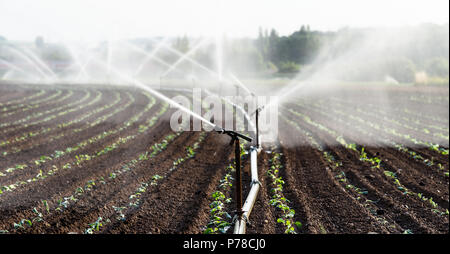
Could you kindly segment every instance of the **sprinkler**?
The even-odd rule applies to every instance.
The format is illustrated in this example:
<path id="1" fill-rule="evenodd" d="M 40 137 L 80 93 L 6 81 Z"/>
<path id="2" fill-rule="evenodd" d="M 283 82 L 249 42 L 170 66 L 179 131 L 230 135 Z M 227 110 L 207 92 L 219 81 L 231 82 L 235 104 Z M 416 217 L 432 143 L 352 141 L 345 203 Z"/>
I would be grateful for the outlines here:
<path id="1" fill-rule="evenodd" d="M 150 88 L 137 80 L 132 80 L 133 84 L 151 93 L 157 97 L 173 105 L 183 111 L 211 126 L 213 130 L 221 134 L 228 134 L 232 139 L 229 145 L 235 144 L 236 182 L 237 180 L 236 194 L 237 218 L 235 226 L 235 232 L 240 233 L 245 233 L 245 224 L 256 200 L 259 189 L 259 182 L 257 176 L 257 149 L 253 148 L 252 147 L 251 152 L 252 186 L 249 195 L 244 205 L 242 198 L 242 190 L 241 167 L 240 155 L 241 155 L 240 139 L 252 142 L 252 138 L 232 130 L 227 130 L 214 124 L 208 120 L 185 107 L 170 99 L 164 95 Z"/>
<path id="2" fill-rule="evenodd" d="M 234 85 L 236 90 L 236 98 L 239 97 L 240 93 L 239 91 L 240 87 L 238 85 Z"/>
<path id="3" fill-rule="evenodd" d="M 236 187 L 236 212 L 238 220 L 242 220 L 242 216 L 244 213 L 243 208 L 242 193 L 242 189 L 241 166 L 241 157 L 240 159 L 241 151 L 240 142 L 239 138 L 243 139 L 249 142 L 252 142 L 252 138 L 246 136 L 237 132 L 224 129 L 216 126 L 215 131 L 221 134 L 226 134 L 230 136 L 232 140 L 231 139 L 230 145 L 235 144 L 235 152 L 236 182 L 237 182 Z"/>
<path id="4" fill-rule="evenodd" d="M 226 134 L 232 137 L 233 138 L 241 138 L 249 142 L 252 142 L 253 139 L 252 138 L 239 133 L 234 131 L 228 130 L 226 130 L 220 127 L 216 126 L 215 131 L 219 133 L 220 134 Z"/>
<path id="5" fill-rule="evenodd" d="M 256 117 L 255 115 L 256 127 L 256 148 L 259 149 L 260 147 L 259 129 L 259 115 L 262 109 L 260 108 L 259 108 L 255 111 Z"/>
<path id="6" fill-rule="evenodd" d="M 257 110 L 252 114 L 255 114 L 256 128 L 256 148 L 259 149 L 261 148 L 260 138 L 259 131 L 259 117 L 260 113 L 264 110 L 265 106 L 264 104 L 264 106 L 257 108 Z"/>
<path id="7" fill-rule="evenodd" d="M 233 79 L 234 79 L 236 83 L 234 86 L 236 90 L 236 96 L 237 98 L 240 94 L 240 90 L 241 88 L 244 90 L 253 97 L 255 105 L 257 105 L 257 101 L 256 94 L 252 92 L 243 84 L 232 74 L 231 75 Z M 256 131 L 256 148 L 259 149 L 260 147 L 259 128 L 259 115 L 262 110 L 263 110 L 264 106 L 259 108 L 252 114 L 252 115 L 256 114 L 256 118 L 255 121 L 256 123 L 255 127 Z"/>
<path id="8" fill-rule="evenodd" d="M 253 112 L 251 116 L 255 115 L 255 121 L 256 139 L 256 148 L 259 149 L 261 148 L 259 132 L 259 117 L 260 113 L 264 110 L 265 106 L 264 106 L 257 108 L 255 112 Z M 257 96 L 253 93 L 250 94 L 255 98 L 255 103 L 257 103 L 256 97 Z"/>

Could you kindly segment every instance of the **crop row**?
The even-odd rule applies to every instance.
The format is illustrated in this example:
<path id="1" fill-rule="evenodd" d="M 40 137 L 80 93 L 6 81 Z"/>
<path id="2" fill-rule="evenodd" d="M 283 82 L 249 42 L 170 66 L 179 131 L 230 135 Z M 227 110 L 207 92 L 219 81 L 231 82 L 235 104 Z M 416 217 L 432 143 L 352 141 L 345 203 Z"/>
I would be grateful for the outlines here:
<path id="1" fill-rule="evenodd" d="M 69 108 L 73 107 L 75 105 L 83 103 L 89 98 L 91 94 L 89 90 L 86 95 L 80 100 L 51 109 L 47 110 L 43 112 L 38 112 L 31 114 L 30 114 L 25 117 L 21 119 L 16 120 L 12 122 L 8 122 L 0 124 L 0 128 L 4 128 L 8 127 L 12 125 L 16 125 L 18 126 L 8 129 L 6 129 L 2 130 L 2 133 L 6 133 L 12 131 L 13 131 L 35 125 L 45 122 L 45 121 L 42 122 L 42 120 L 36 121 L 32 123 L 24 124 L 24 123 L 28 121 L 42 116 L 48 114 Z M 97 97 L 99 96 L 98 94 Z"/>
<path id="2" fill-rule="evenodd" d="M 124 123 L 118 128 L 109 130 L 89 138 L 78 143 L 74 146 L 66 148 L 62 150 L 56 150 L 53 154 L 47 155 L 43 155 L 38 158 L 31 161 L 25 164 L 18 164 L 14 167 L 6 169 L 4 172 L 0 172 L 0 176 L 4 176 L 17 170 L 27 168 L 33 166 L 31 165 L 41 166 L 48 161 L 62 157 L 66 155 L 74 153 L 79 150 L 86 147 L 91 144 L 99 142 L 105 138 L 114 134 L 116 134 L 128 128 L 134 123 L 138 121 L 141 116 L 152 108 L 156 101 L 154 98 L 146 94 L 151 101 L 143 111 L 141 111 L 135 115 L 129 120 Z M 24 183 L 23 180 L 12 185 L 2 187 L 3 191 L 13 189 L 19 185 Z M 163 113 L 167 110 L 167 106 L 164 106 L 158 116 Z M 152 118 L 147 121 L 148 125 L 149 124 L 153 123 L 156 119 Z M 143 131 L 149 128 L 143 128 Z M 28 179 L 28 181 L 32 181 L 32 179 Z M 68 166 L 66 164 L 63 168 Z"/>
<path id="3" fill-rule="evenodd" d="M 434 95 L 430 97 L 431 96 L 419 95 L 411 95 L 407 98 L 411 101 L 418 102 L 435 105 L 437 103 L 449 103 L 449 96 L 440 96 Z"/>
<path id="4" fill-rule="evenodd" d="M 56 125 L 56 127 L 49 127 L 40 131 L 35 132 L 29 132 L 33 134 L 28 136 L 34 137 L 42 134 L 47 133 L 54 129 L 61 129 L 80 122 L 95 114 L 99 113 L 110 108 L 120 102 L 120 96 L 118 93 L 116 100 L 111 104 L 101 107 L 95 109 L 85 114 L 81 117 L 69 121 L 61 124 Z M 129 94 L 128 94 L 131 100 L 127 103 L 117 108 L 112 112 L 108 114 L 101 117 L 98 117 L 94 123 L 84 122 L 84 126 L 76 129 L 71 129 L 69 133 L 76 133 L 93 127 L 105 121 L 116 114 L 124 110 L 128 107 L 134 102 L 134 98 Z M 101 94 L 98 94 L 96 98 L 89 103 L 82 105 L 67 111 L 61 112 L 59 114 L 45 118 L 41 121 L 48 121 L 57 117 L 66 115 L 70 113 L 74 112 L 93 105 L 98 102 L 101 98 Z M 62 133 L 51 135 L 46 138 L 45 142 L 52 142 L 59 139 L 64 137 L 68 134 L 63 132 Z M 23 148 L 15 147 L 3 152 L 1 155 L 6 156 L 10 154 L 18 153 L 25 149 Z M 28 150 L 41 145 L 41 143 L 36 142 L 30 146 L 26 147 Z"/>
<path id="5" fill-rule="evenodd" d="M 385 127 L 380 124 L 365 120 L 360 117 L 353 115 L 341 110 L 335 109 L 331 110 L 333 114 L 326 114 L 327 110 L 324 106 L 316 103 L 312 103 L 308 105 L 314 108 L 323 115 L 327 115 L 327 117 L 335 115 L 340 115 L 344 117 L 348 117 L 353 122 L 345 122 L 340 119 L 334 118 L 350 126 L 354 126 L 355 123 L 360 123 L 364 125 L 368 126 L 379 132 L 379 131 L 383 132 L 387 135 L 394 136 L 402 139 L 413 144 L 427 147 L 430 150 L 443 155 L 449 155 L 449 150 L 443 147 L 438 144 L 434 144 L 430 142 L 420 140 L 408 134 L 404 134 L 399 132 L 395 129 Z M 309 107 L 304 104 L 300 103 L 296 105 L 304 107 Z M 390 141 L 389 143 L 394 142 Z"/>
<path id="6" fill-rule="evenodd" d="M 17 104 L 8 108 L 7 110 L 13 112 L 10 112 L 2 114 L 2 117 L 5 117 L 16 113 L 21 111 L 25 111 L 36 108 L 40 107 L 42 103 L 43 104 L 49 102 L 50 102 L 55 98 L 59 97 L 63 92 L 63 90 L 57 90 L 56 93 L 42 99 L 28 103 L 28 102 L 24 104 Z M 11 111 L 14 110 L 17 109 L 17 111 Z"/>
<path id="7" fill-rule="evenodd" d="M 166 149 L 169 144 L 182 133 L 180 133 L 170 134 L 164 137 L 161 142 L 155 144 L 149 147 L 148 151 L 145 152 L 132 159 L 116 170 L 110 171 L 98 178 L 87 181 L 85 185 L 76 187 L 75 189 L 70 192 L 73 194 L 57 198 L 49 201 L 45 200 L 41 200 L 41 204 L 38 206 L 33 208 L 33 213 L 37 216 L 30 218 L 22 219 L 13 225 L 14 230 L 20 228 L 25 229 L 30 227 L 37 222 L 42 222 L 51 217 L 56 212 L 61 212 L 80 201 L 87 193 L 95 190 L 95 186 L 99 184 L 105 185 L 110 184 L 114 184 L 121 175 L 131 173 L 141 162 L 149 160 L 155 157 Z M 117 218 L 121 220 L 125 219 L 124 215 Z M 118 208 L 113 208 L 118 212 L 123 211 Z M 91 229 L 88 233 L 93 231 Z"/>
<path id="8" fill-rule="evenodd" d="M 353 151 L 359 153 L 361 161 L 369 163 L 373 169 L 377 169 L 383 171 L 383 174 L 389 170 L 384 168 L 384 164 L 380 158 L 371 156 L 366 153 L 364 147 L 360 146 L 360 150 L 356 144 L 348 143 L 346 141 L 343 137 L 336 132 L 326 127 L 319 123 L 313 121 L 307 116 L 303 114 L 290 109 L 289 111 L 295 115 L 302 118 L 306 122 L 322 130 L 335 137 L 337 142 L 346 148 Z M 405 195 L 413 196 L 419 198 L 422 202 L 424 199 L 419 197 L 422 196 L 423 198 L 423 194 L 414 192 L 410 190 L 403 186 L 397 178 L 392 181 L 399 191 L 400 191 Z M 431 199 L 427 199 L 428 203 L 431 207 L 432 211 L 436 214 L 441 215 L 448 214 L 448 209 L 444 210 L 437 204 Z"/>
<path id="9" fill-rule="evenodd" d="M 55 108 L 51 110 L 44 112 L 36 113 L 36 115 L 30 115 L 33 116 L 39 116 L 53 112 L 58 111 L 66 107 L 71 109 L 51 115 L 41 120 L 29 125 L 17 125 L 28 120 L 32 118 L 30 116 L 26 118 L 20 120 L 14 121 L 16 122 L 12 123 L 18 126 L 7 131 L 15 131 L 19 129 L 25 128 L 31 125 L 35 125 L 46 122 L 51 120 L 68 114 L 82 109 L 90 106 L 97 102 L 101 99 L 101 95 L 102 94 L 98 93 L 95 99 L 90 102 L 82 105 L 75 108 L 70 108 L 75 105 L 82 103 L 90 97 L 90 92 L 88 92 L 85 97 L 84 97 L 77 102 L 71 103 L 64 106 L 60 108 Z M 34 131 L 24 132 L 13 137 L 9 137 L 9 138 L 0 142 L 0 147 L 13 144 L 17 142 L 21 142 L 27 140 L 28 138 L 35 137 L 39 135 L 43 134 L 55 129 L 55 127 L 51 128 L 41 128 L 41 130 Z M 2 132 L 5 133 L 5 131 Z"/>
<path id="10" fill-rule="evenodd" d="M 380 129 L 379 125 L 373 123 L 369 121 L 365 121 L 350 114 L 337 110 L 332 111 L 335 114 L 328 114 L 323 111 L 322 108 L 317 108 L 321 114 L 334 121 L 339 122 L 349 127 L 357 130 L 362 133 L 368 137 L 373 137 L 374 134 L 368 131 L 366 125 L 368 125 L 376 130 Z M 436 171 L 442 173 L 446 176 L 448 176 L 448 169 L 445 169 L 443 165 L 438 162 L 434 162 L 433 158 L 428 159 L 421 155 L 416 152 L 412 151 L 401 144 L 395 142 L 390 139 L 384 138 L 380 135 L 376 135 L 375 140 L 379 140 L 385 144 L 395 147 L 399 151 L 404 153 L 409 156 L 413 159 L 420 162 L 424 165 L 431 168 Z M 448 150 L 440 148 L 435 145 L 428 148 L 432 150 L 437 150 L 441 149 L 441 153 L 445 155 Z M 344 117 L 349 117 L 355 121 L 351 122 L 342 121 L 344 120 L 335 116 L 340 115 Z M 363 125 L 360 126 L 356 123 L 360 123 Z"/>
<path id="11" fill-rule="evenodd" d="M 346 143 L 342 137 L 338 137 L 338 141 L 342 144 L 348 148 L 357 152 L 360 154 L 360 160 L 365 162 L 369 162 L 373 168 L 382 169 L 384 168 L 384 171 L 393 171 L 388 167 L 381 167 L 383 163 L 381 159 L 375 156 L 369 156 L 366 152 L 364 147 L 354 144 L 349 144 L 345 145 Z M 435 170 L 436 172 L 441 173 L 448 177 L 448 170 L 444 169 L 441 163 L 433 162 L 433 159 L 429 160 L 424 158 L 414 152 L 409 150 L 405 147 L 397 143 L 397 150 L 400 146 L 404 149 L 399 149 L 400 152 L 403 152 L 411 156 L 422 163 Z M 401 185 L 398 181 L 394 179 L 394 183 L 399 190 L 405 189 L 404 195 L 410 193 L 414 196 L 421 196 L 420 200 L 425 202 L 421 189 L 414 185 L 408 190 L 405 186 Z M 432 199 L 428 199 L 428 200 L 432 207 L 432 211 L 437 214 L 443 215 L 448 213 L 448 210 L 440 208 Z M 361 127 L 353 123 L 350 127 L 353 128 L 369 137 L 372 137 L 372 133 L 367 132 L 367 128 Z M 341 121 L 341 119 L 334 118 L 336 117 L 330 114 L 326 117 L 335 121 Z M 413 187 L 417 189 L 417 191 L 412 191 Z M 299 114 L 298 112 L 293 114 Z M 429 193 L 428 195 L 433 195 Z M 436 192 L 439 193 L 439 190 Z M 422 158 L 422 160 L 418 159 Z"/>
<path id="12" fill-rule="evenodd" d="M 77 155 L 71 163 L 66 163 L 61 169 L 69 169 L 73 167 L 81 167 L 86 162 L 106 154 L 116 149 L 119 144 L 123 144 L 135 138 L 140 134 L 145 133 L 150 127 L 154 125 L 159 117 L 167 111 L 167 103 L 155 116 L 146 121 L 146 125 L 144 129 L 139 129 L 139 134 L 133 135 L 123 138 L 118 138 L 114 143 L 91 155 Z M 20 181 L 15 184 L 7 186 L 2 186 L 2 190 L 12 191 L 19 185 L 25 185 L 28 183 L 34 182 L 45 179 L 50 176 L 55 175 L 60 169 L 54 165 L 53 165 L 51 170 L 44 172 L 42 170 L 34 177 L 25 181 Z M 33 222 L 42 221 L 42 213 L 36 213 L 36 217 L 32 219 L 23 219 L 18 223 L 14 223 L 14 229 L 24 228 L 25 225 L 31 226 Z M 70 201 L 75 201 L 76 197 L 74 195 L 58 200 L 58 207 L 54 210 L 61 210 L 61 207 L 67 207 Z M 85 185 L 84 190 L 89 190 L 96 184 L 94 180 L 91 180 Z M 49 213 L 49 209 L 48 202 L 44 200 L 41 202 L 45 205 L 47 213 Z M 76 193 L 83 193 L 83 188 L 77 188 Z M 138 160 L 143 160 L 147 157 L 140 155 Z M 137 164 L 137 160 L 133 160 L 129 163 Z M 113 178 L 115 173 L 109 176 Z M 36 208 L 32 211 L 37 211 Z M 149 106 L 150 109 L 153 106 Z M 1 189 L 0 195 L 2 193 Z"/>
<path id="13" fill-rule="evenodd" d="M 288 123 L 301 133 L 306 136 L 308 141 L 311 146 L 320 152 L 323 158 L 327 163 L 329 167 L 327 170 L 330 169 L 333 173 L 334 178 L 340 183 L 344 190 L 345 190 L 352 195 L 354 199 L 358 201 L 361 205 L 373 215 L 380 224 L 384 225 L 391 224 L 389 227 L 394 228 L 396 227 L 387 221 L 389 220 L 382 215 L 377 213 L 379 208 L 376 204 L 376 200 L 370 200 L 367 196 L 369 193 L 364 187 L 359 187 L 348 179 L 344 170 L 342 161 L 325 145 L 317 141 L 313 134 L 306 129 L 299 126 L 297 122 L 293 121 L 282 115 L 280 116 L 284 121 Z"/>
<path id="14" fill-rule="evenodd" d="M 205 234 L 212 234 L 221 233 L 225 234 L 229 229 L 231 225 L 232 216 L 226 211 L 226 205 L 232 203 L 231 192 L 231 187 L 232 189 L 234 179 L 232 175 L 235 173 L 235 167 L 231 163 L 226 169 L 226 173 L 224 177 L 220 180 L 220 184 L 217 190 L 211 194 L 212 201 L 209 205 L 210 209 L 209 212 L 210 216 L 210 220 L 206 226 L 205 230 L 202 232 Z"/>
<path id="15" fill-rule="evenodd" d="M 37 109 L 41 107 L 60 103 L 66 100 L 72 96 L 74 92 L 71 90 L 65 95 L 59 98 L 58 97 L 61 95 L 62 91 L 61 90 L 51 96 L 47 97 L 45 101 L 35 104 L 27 105 L 16 110 L 7 112 L 0 116 L 3 117 L 7 117 L 16 114 L 25 112 L 33 109 Z M 52 100 L 56 98 L 57 98 L 59 99 L 54 100 Z"/>
<path id="16" fill-rule="evenodd" d="M 441 129 L 448 132 L 449 128 L 448 127 L 448 119 L 446 120 L 441 117 L 436 116 L 431 114 L 425 114 L 419 111 L 413 110 L 407 107 L 390 107 L 389 111 L 397 114 L 406 120 L 411 122 L 420 123 L 430 127 L 430 122 L 435 122 L 440 124 L 439 126 L 435 125 L 431 125 L 436 128 Z M 379 105 L 370 103 L 371 102 L 365 102 L 363 105 L 369 107 L 370 110 L 381 110 Z M 332 100 L 342 101 L 342 99 L 335 97 L 331 97 Z M 423 124 L 422 120 L 427 120 L 427 122 Z M 387 113 L 383 110 L 379 112 L 382 112 Z"/>
<path id="17" fill-rule="evenodd" d="M 110 217 L 105 220 L 101 217 L 98 217 L 96 221 L 88 224 L 83 233 L 92 234 L 101 230 L 101 226 L 102 227 L 115 220 L 122 221 L 126 220 L 126 214 L 129 209 L 138 209 L 141 204 L 141 198 L 149 189 L 149 187 L 158 185 L 158 182 L 166 178 L 173 172 L 178 169 L 186 162 L 191 159 L 195 157 L 198 151 L 206 137 L 206 133 L 203 132 L 192 146 L 188 146 L 185 148 L 186 156 L 178 158 L 173 160 L 172 167 L 167 170 L 164 174 L 160 175 L 157 174 L 152 176 L 148 182 L 143 182 L 138 185 L 133 193 L 129 197 L 128 204 L 116 205 L 118 206 L 112 206 L 116 214 L 114 216 Z M 181 133 L 178 133 L 177 136 Z"/>
<path id="18" fill-rule="evenodd" d="M 386 123 L 390 123 L 394 125 L 402 127 L 425 135 L 429 135 L 432 134 L 432 136 L 444 139 L 448 142 L 449 140 L 449 136 L 443 133 L 439 132 L 431 132 L 427 126 L 427 128 L 423 127 L 419 128 L 412 126 L 413 125 L 403 123 L 395 119 L 389 117 L 385 115 L 383 116 L 374 113 L 374 111 L 368 111 L 358 106 L 354 106 L 355 111 L 363 115 L 364 115 L 373 119 L 379 119 L 384 122 Z M 332 105 L 336 106 L 345 107 L 343 104 L 339 103 L 335 103 Z"/>
<path id="19" fill-rule="evenodd" d="M 281 215 L 278 219 L 277 217 L 277 222 L 283 225 L 285 229 L 285 234 L 296 234 L 298 229 L 302 228 L 302 223 L 298 221 L 294 221 L 295 210 L 289 206 L 290 201 L 284 196 L 283 191 L 283 187 L 285 183 L 281 176 L 279 174 L 283 167 L 281 160 L 282 154 L 274 151 L 272 157 L 269 162 L 270 162 L 270 167 L 267 174 L 271 182 L 271 190 L 272 198 L 269 202 L 271 206 L 277 207 Z"/>
<path id="20" fill-rule="evenodd" d="M 367 107 L 367 111 L 371 112 L 375 112 L 381 115 L 392 115 L 393 113 L 407 124 L 413 124 L 417 126 L 421 127 L 425 126 L 424 129 L 428 129 L 428 128 L 443 132 L 448 134 L 449 130 L 448 125 L 448 120 L 447 123 L 442 122 L 442 118 L 437 117 L 430 115 L 423 115 L 418 112 L 413 112 L 409 110 L 411 109 L 405 108 L 402 110 L 396 108 L 392 108 L 388 111 L 382 108 L 377 105 L 366 102 L 363 106 Z M 346 101 L 336 97 L 332 97 L 330 101 L 344 103 L 350 106 L 353 106 L 353 104 L 350 104 Z M 441 123 L 440 125 L 432 124 L 432 120 Z M 429 119 L 430 121 L 423 122 L 423 119 Z"/>
<path id="21" fill-rule="evenodd" d="M 29 96 L 24 97 L 13 100 L 11 100 L 5 103 L 0 103 L 0 106 L 4 107 L 0 110 L 3 112 L 10 110 L 7 106 L 14 104 L 20 104 L 20 103 L 28 101 L 45 94 L 46 92 L 46 90 L 42 90 L 42 89 L 36 93 Z"/>
<path id="22" fill-rule="evenodd" d="M 100 117 L 96 117 L 94 122 L 89 122 L 84 120 L 94 115 L 102 112 L 114 107 L 121 101 L 120 94 L 117 94 L 117 98 L 110 104 L 101 107 L 95 108 L 97 109 L 91 111 L 84 114 L 80 117 L 64 123 L 58 124 L 57 127 L 62 129 L 70 126 L 77 123 L 83 122 L 84 126 L 78 127 L 80 128 L 71 129 L 69 133 L 61 133 L 48 136 L 46 139 L 49 142 L 53 142 L 67 136 L 69 134 L 75 134 L 82 131 L 90 129 L 100 124 L 105 122 L 112 117 L 117 114 L 123 111 L 127 108 L 134 103 L 134 98 L 129 93 L 128 95 L 130 99 L 127 103 L 120 106 L 114 109 L 114 111 Z M 26 149 L 31 149 L 42 144 L 37 143 L 32 146 Z M 97 102 L 95 99 L 91 104 L 91 105 Z"/>
<path id="23" fill-rule="evenodd" d="M 219 182 L 220 183 L 216 190 L 211 194 L 210 198 L 212 201 L 209 205 L 210 211 L 209 209 L 210 220 L 204 228 L 203 233 L 206 234 L 216 234 L 220 233 L 225 234 L 231 227 L 233 218 L 228 211 L 233 208 L 230 207 L 232 200 L 232 189 L 234 180 L 235 180 L 233 176 L 236 172 L 235 159 L 233 158 L 230 163 L 225 170 L 225 174 Z M 240 156 L 241 162 L 245 161 L 249 154 L 244 150 L 245 143 L 240 144 L 241 148 L 241 152 Z"/>

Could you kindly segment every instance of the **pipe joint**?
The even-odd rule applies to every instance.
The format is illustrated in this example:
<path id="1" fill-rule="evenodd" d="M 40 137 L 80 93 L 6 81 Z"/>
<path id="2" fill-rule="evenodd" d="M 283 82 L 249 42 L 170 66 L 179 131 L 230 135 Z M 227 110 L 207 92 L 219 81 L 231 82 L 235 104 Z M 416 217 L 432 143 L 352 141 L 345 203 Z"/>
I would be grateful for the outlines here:
<path id="1" fill-rule="evenodd" d="M 251 182 L 251 186 L 257 184 L 258 184 L 261 188 L 262 184 L 259 180 L 255 179 Z"/>

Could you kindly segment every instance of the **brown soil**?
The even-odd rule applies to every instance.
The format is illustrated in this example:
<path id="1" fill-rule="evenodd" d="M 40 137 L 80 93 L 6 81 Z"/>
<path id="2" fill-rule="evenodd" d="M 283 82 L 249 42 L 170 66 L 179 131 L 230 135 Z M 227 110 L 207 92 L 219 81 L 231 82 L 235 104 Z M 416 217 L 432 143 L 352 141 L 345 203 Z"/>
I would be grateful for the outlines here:
<path id="1" fill-rule="evenodd" d="M 60 103 L 47 102 L 32 110 L 0 119 L 0 123 L 13 122 L 26 116 L 80 100 L 88 90 L 93 94 L 84 103 L 92 101 L 96 92 L 102 92 L 102 99 L 91 106 L 51 120 L 42 125 L 37 125 L 6 132 L 6 139 L 69 121 L 112 102 L 118 92 L 122 99 L 116 106 L 93 115 L 84 121 L 66 128 L 57 128 L 42 135 L 1 147 L 0 152 L 16 147 L 23 150 L 0 157 L 0 169 L 5 175 L 0 177 L 0 187 L 23 181 L 12 191 L 3 190 L 0 194 L 0 229 L 13 233 L 83 233 L 93 223 L 101 218 L 102 225 L 93 233 L 120 234 L 126 233 L 169 234 L 203 233 L 210 219 L 211 194 L 216 191 L 234 155 L 229 146 L 229 136 L 207 133 L 194 157 L 187 159 L 174 170 L 170 171 L 176 159 L 186 157 L 186 148 L 199 140 L 201 132 L 184 132 L 169 142 L 166 148 L 152 159 L 135 161 L 131 170 L 112 178 L 111 173 L 121 170 L 141 154 L 150 151 L 153 144 L 162 142 L 166 136 L 174 133 L 168 125 L 173 108 L 164 113 L 146 133 L 140 133 L 140 125 L 157 114 L 164 106 L 160 100 L 136 122 L 125 129 L 73 152 L 39 165 L 34 165 L 34 159 L 75 145 L 79 142 L 109 130 L 118 128 L 144 109 L 149 101 L 140 91 L 126 87 L 111 89 L 106 87 L 20 86 L 0 84 L 0 104 L 32 95 L 42 89 L 47 90 L 44 95 L 31 99 L 28 103 L 50 96 L 60 89 L 64 89 L 62 96 L 73 88 L 73 95 Z M 295 210 L 293 221 L 301 222 L 303 226 L 295 230 L 301 234 L 337 234 L 400 233 L 449 234 L 449 215 L 435 213 L 430 204 L 412 195 L 405 195 L 384 172 L 395 172 L 398 179 L 407 189 L 433 199 L 441 212 L 449 208 L 449 177 L 391 147 L 384 146 L 373 136 L 367 136 L 356 130 L 348 134 L 345 124 L 335 124 L 317 109 L 288 103 L 287 107 L 311 116 L 312 120 L 345 135 L 346 142 L 363 145 L 369 157 L 377 156 L 383 161 L 380 170 L 360 160 L 360 154 L 337 143 L 336 137 L 308 123 L 281 106 L 282 115 L 294 121 L 300 129 L 279 118 L 279 138 L 274 144 L 265 146 L 258 158 L 258 171 L 261 187 L 247 231 L 254 234 L 283 234 L 286 228 L 276 220 L 282 215 L 280 210 L 269 203 L 273 197 L 271 181 L 267 174 L 274 153 L 280 153 L 282 166 L 279 176 L 284 180 L 283 193 L 291 209 Z M 431 104 L 426 102 L 428 97 L 446 95 L 441 88 L 423 88 L 417 87 L 388 89 L 349 87 L 345 95 L 358 99 L 351 104 L 377 103 L 370 94 L 382 92 L 388 101 L 398 101 L 399 108 L 405 107 L 440 119 L 429 123 L 448 129 L 448 109 L 444 109 L 445 99 Z M 138 135 L 135 139 L 119 145 L 116 149 L 104 155 L 34 182 L 25 182 L 42 171 L 47 173 L 55 164 L 58 168 L 75 161 L 75 155 L 92 154 L 116 141 L 131 135 Z M 449 166 L 448 157 L 423 147 L 407 146 L 410 150 L 441 164 L 448 171 Z M 56 210 L 62 198 L 69 197 L 92 179 L 105 179 L 104 185 L 98 181 L 91 189 L 76 197 L 67 208 Z M 129 102 L 133 97 L 136 102 L 100 124 L 77 133 L 73 131 Z M 131 197 L 143 183 L 149 183 L 156 175 L 165 176 L 154 185 L 149 185 L 139 196 L 139 204 L 130 207 Z M 428 135 L 390 124 L 385 125 L 425 141 L 437 140 Z M 250 187 L 249 161 L 247 157 L 243 161 L 244 201 Z M 383 115 L 371 117 L 352 110 L 349 103 L 343 103 L 342 108 L 367 121 L 383 122 Z M 232 201 L 225 210 L 233 216 L 235 201 L 234 186 L 228 194 Z M 323 152 L 331 154 L 342 165 L 336 168 L 325 158 Z M 8 173 L 4 170 L 22 163 L 30 164 L 28 168 Z M 419 92 L 427 97 L 421 102 L 407 99 Z M 380 137 L 404 144 L 402 140 L 379 132 Z M 360 122 L 354 125 L 373 133 L 375 129 Z M 422 124 L 410 124 L 417 128 L 425 128 L 429 119 L 420 119 Z M 65 133 L 65 138 L 51 141 L 47 137 Z M 117 207 L 125 207 L 123 220 L 118 217 Z M 360 195 L 347 186 L 355 186 L 367 192 Z M 342 183 L 336 176 L 343 172 L 348 182 Z M 322 150 L 317 149 L 310 138 L 320 145 Z M 401 113 L 395 113 L 394 117 L 400 119 Z M 170 98 L 177 93 L 166 93 Z M 407 120 L 401 118 L 402 123 L 409 124 Z M 30 121 L 43 119 L 45 115 Z M 345 116 L 342 121 L 351 121 Z M 45 207 L 44 200 L 50 205 Z"/>

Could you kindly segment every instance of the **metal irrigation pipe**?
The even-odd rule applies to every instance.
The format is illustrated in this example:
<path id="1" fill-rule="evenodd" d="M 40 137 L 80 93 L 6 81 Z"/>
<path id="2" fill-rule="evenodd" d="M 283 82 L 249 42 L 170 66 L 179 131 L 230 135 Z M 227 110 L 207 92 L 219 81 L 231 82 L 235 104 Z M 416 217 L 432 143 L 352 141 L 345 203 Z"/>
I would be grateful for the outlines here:
<path id="1" fill-rule="evenodd" d="M 256 201 L 260 187 L 260 183 L 258 179 L 257 160 L 257 156 L 259 149 L 253 146 L 250 151 L 251 159 L 251 178 L 252 176 L 251 188 L 246 200 L 241 210 L 242 214 L 238 218 L 235 223 L 234 234 L 245 234 L 246 230 L 246 226 L 248 222 L 250 215 Z"/>

